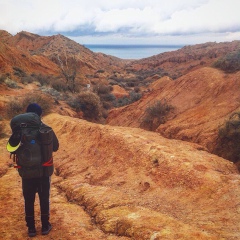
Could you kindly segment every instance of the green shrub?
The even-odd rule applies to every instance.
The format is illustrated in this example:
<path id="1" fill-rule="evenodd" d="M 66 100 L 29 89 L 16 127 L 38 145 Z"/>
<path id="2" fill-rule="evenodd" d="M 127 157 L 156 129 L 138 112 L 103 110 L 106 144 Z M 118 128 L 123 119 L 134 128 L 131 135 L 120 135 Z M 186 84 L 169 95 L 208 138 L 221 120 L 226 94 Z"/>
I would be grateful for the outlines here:
<path id="1" fill-rule="evenodd" d="M 100 99 L 98 95 L 92 92 L 82 92 L 84 93 L 80 93 L 77 97 L 70 105 L 77 111 L 82 111 L 83 113 L 84 118 L 91 121 L 94 120 L 99 120 L 101 116 L 101 104 Z"/>
<path id="2" fill-rule="evenodd" d="M 141 92 L 139 87 L 135 87 L 134 90 L 135 93 L 140 93 Z"/>
<path id="3" fill-rule="evenodd" d="M 4 82 L 6 78 L 6 76 L 4 75 L 0 75 L 0 84 L 4 83 Z"/>
<path id="4" fill-rule="evenodd" d="M 219 128 L 217 141 L 216 142 L 216 146 L 213 152 L 217 155 L 218 155 L 235 163 L 236 162 L 240 161 L 240 112 L 235 112 L 237 113 L 233 113 L 221 128 Z"/>
<path id="5" fill-rule="evenodd" d="M 39 82 L 43 87 L 44 85 L 47 86 L 50 84 L 52 77 L 47 75 L 37 74 L 33 74 L 31 75 L 35 80 L 35 81 Z"/>
<path id="6" fill-rule="evenodd" d="M 34 78 L 31 76 L 26 76 L 21 78 L 21 83 L 26 84 L 28 84 L 34 82 Z"/>
<path id="7" fill-rule="evenodd" d="M 112 108 L 114 106 L 110 103 L 112 102 L 105 101 L 102 101 L 102 105 L 105 110 L 108 110 Z"/>
<path id="8" fill-rule="evenodd" d="M 158 128 L 160 124 L 162 124 L 166 122 L 170 113 L 173 112 L 174 108 L 172 105 L 167 104 L 167 102 L 165 101 L 156 101 L 152 105 L 147 108 L 146 108 L 143 119 L 140 125 L 142 128 L 153 131 L 157 129 Z"/>
<path id="9" fill-rule="evenodd" d="M 61 79 L 56 79 L 52 81 L 51 84 L 52 88 L 60 92 L 67 92 L 69 90 L 67 84 Z"/>
<path id="10" fill-rule="evenodd" d="M 138 92 L 132 91 L 131 91 L 129 95 L 130 95 L 130 101 L 131 103 L 139 100 L 142 96 L 142 94 Z"/>
<path id="11" fill-rule="evenodd" d="M 229 73 L 233 73 L 240 70 L 240 48 L 239 50 L 232 52 L 231 52 L 225 56 L 221 58 L 213 64 L 213 67 L 218 68 L 224 71 Z"/>
<path id="12" fill-rule="evenodd" d="M 104 94 L 109 94 L 111 91 L 112 86 L 102 85 L 104 84 L 99 84 L 95 86 L 94 87 L 93 91 L 99 95 Z"/>
<path id="13" fill-rule="evenodd" d="M 115 99 L 114 102 L 114 106 L 116 107 L 120 107 L 131 104 L 132 103 L 139 100 L 142 96 L 142 94 L 140 93 L 134 92 L 136 91 L 131 91 L 129 94 L 129 96 L 125 96 L 121 98 Z"/>
<path id="14" fill-rule="evenodd" d="M 12 80 L 8 78 L 7 77 L 4 81 L 6 85 L 10 88 L 15 89 L 20 88 L 16 81 Z"/>
<path id="15" fill-rule="evenodd" d="M 25 77 L 26 75 L 26 74 L 21 68 L 17 67 L 13 67 L 14 72 L 14 76 L 15 75 L 19 77 Z"/>
<path id="16" fill-rule="evenodd" d="M 113 94 L 109 93 L 109 94 L 100 95 L 101 102 L 102 101 L 112 102 L 116 100 L 116 98 Z"/>
<path id="17" fill-rule="evenodd" d="M 117 107 L 123 107 L 121 106 L 129 105 L 131 102 L 129 98 L 125 96 L 126 97 L 118 98 L 114 101 L 114 106 Z"/>

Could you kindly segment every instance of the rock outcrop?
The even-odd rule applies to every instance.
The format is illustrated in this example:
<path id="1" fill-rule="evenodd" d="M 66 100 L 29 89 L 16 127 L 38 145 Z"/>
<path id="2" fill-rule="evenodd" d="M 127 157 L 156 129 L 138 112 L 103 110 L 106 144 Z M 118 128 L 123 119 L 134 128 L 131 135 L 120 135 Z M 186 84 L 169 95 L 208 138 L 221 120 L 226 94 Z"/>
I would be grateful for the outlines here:
<path id="1" fill-rule="evenodd" d="M 113 85 L 113 87 L 112 85 L 113 89 L 111 93 L 117 98 L 121 98 L 126 97 L 129 95 L 127 91 L 123 88 L 117 85 Z"/>

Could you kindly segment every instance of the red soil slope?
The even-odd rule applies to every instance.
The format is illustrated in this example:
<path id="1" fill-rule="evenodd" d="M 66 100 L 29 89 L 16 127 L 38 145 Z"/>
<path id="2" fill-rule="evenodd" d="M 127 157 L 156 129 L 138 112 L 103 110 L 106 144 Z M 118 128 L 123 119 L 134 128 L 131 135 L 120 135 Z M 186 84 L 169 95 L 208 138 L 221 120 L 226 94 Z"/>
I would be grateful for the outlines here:
<path id="1" fill-rule="evenodd" d="M 38 73 L 51 75 L 52 74 L 57 74 L 59 71 L 59 69 L 56 64 L 55 64 L 47 58 L 43 56 L 32 56 L 27 52 L 19 50 L 16 48 L 3 43 L 0 40 L 0 66 L 1 74 L 6 73 L 10 73 L 14 71 L 13 68 L 15 67 L 19 68 L 25 72 L 28 73 Z"/>
<path id="2" fill-rule="evenodd" d="M 233 74 L 226 74 L 221 71 L 211 68 L 202 68 L 185 75 L 174 81 L 166 77 L 153 84 L 150 88 L 150 92 L 146 94 L 142 99 L 128 106 L 112 110 L 109 115 L 108 120 L 108 124 L 113 125 L 135 127 L 139 127 L 143 119 L 146 108 L 152 105 L 157 100 L 165 100 L 175 107 L 175 114 L 174 118 L 159 126 L 157 132 L 161 133 L 164 137 L 179 139 L 198 143 L 212 150 L 219 126 L 228 118 L 231 113 L 239 110 L 240 92 L 240 81 L 239 83 L 240 72 Z"/>

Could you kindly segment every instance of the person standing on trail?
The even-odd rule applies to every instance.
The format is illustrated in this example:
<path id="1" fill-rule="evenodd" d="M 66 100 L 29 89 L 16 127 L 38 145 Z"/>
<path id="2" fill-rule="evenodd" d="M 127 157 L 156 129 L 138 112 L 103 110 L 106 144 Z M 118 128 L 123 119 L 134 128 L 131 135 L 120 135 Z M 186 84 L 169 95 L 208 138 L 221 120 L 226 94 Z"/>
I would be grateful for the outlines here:
<path id="1" fill-rule="evenodd" d="M 37 103 L 30 103 L 27 108 L 26 113 L 20 114 L 16 116 L 12 119 L 10 124 L 13 133 L 8 142 L 7 146 L 7 150 L 13 154 L 15 163 L 19 173 L 22 178 L 22 188 L 25 205 L 25 219 L 28 230 L 28 237 L 35 237 L 37 233 L 35 226 L 34 206 L 36 193 L 38 193 L 40 202 L 41 220 L 42 227 L 41 231 L 42 235 L 46 235 L 51 231 L 52 227 L 49 221 L 50 213 L 49 199 L 50 195 L 50 182 L 53 171 L 53 161 L 52 152 L 56 152 L 59 147 L 59 143 L 55 133 L 52 129 L 41 121 L 42 109 Z"/>

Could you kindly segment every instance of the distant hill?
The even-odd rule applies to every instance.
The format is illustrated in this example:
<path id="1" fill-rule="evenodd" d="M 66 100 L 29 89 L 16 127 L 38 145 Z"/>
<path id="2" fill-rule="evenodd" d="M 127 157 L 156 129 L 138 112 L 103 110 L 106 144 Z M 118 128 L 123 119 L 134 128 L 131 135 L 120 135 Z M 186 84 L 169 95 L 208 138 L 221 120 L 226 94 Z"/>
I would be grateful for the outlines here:
<path id="1" fill-rule="evenodd" d="M 66 58 L 74 57 L 77 61 L 78 69 L 78 74 L 83 78 L 94 78 L 94 74 L 101 69 L 105 74 L 102 76 L 108 76 L 112 74 L 112 72 L 118 70 L 123 67 L 124 61 L 115 57 L 109 56 L 99 53 L 95 53 L 91 51 L 83 46 L 69 39 L 62 35 L 46 36 L 41 36 L 27 32 L 23 31 L 19 33 L 14 36 L 12 36 L 5 31 L 0 31 L 0 41 L 7 45 L 17 49 L 31 56 L 42 56 L 46 57 L 55 64 L 60 64 L 57 60 L 57 55 L 65 59 Z M 20 66 L 25 70 L 24 63 Z M 17 52 L 14 54 L 17 55 Z"/>
<path id="2" fill-rule="evenodd" d="M 234 41 L 232 42 L 214 43 L 212 42 L 190 46 L 186 46 L 178 50 L 170 52 L 163 53 L 147 58 L 136 61 L 129 63 L 126 69 L 130 72 L 135 74 L 139 76 L 144 76 L 144 78 L 157 74 L 160 76 L 167 75 L 174 79 L 175 79 L 189 72 L 203 67 L 210 66 L 216 61 L 220 58 L 231 52 L 235 51 L 240 50 L 240 41 Z"/>
<path id="3" fill-rule="evenodd" d="M 227 42 L 223 43 L 207 43 L 190 46 L 186 46 L 176 51 L 163 53 L 147 58 L 134 61 L 121 59 L 101 53 L 96 53 L 68 38 L 60 34 L 51 36 L 42 36 L 24 31 L 20 32 L 13 36 L 4 30 L 0 30 L 0 43 L 6 45 L 14 49 L 18 49 L 14 53 L 14 58 L 21 58 L 22 55 L 27 55 L 31 60 L 33 67 L 29 69 L 29 63 L 25 68 L 23 60 L 21 64 L 13 59 L 12 62 L 1 63 L 0 68 L 3 71 L 10 71 L 13 66 L 23 68 L 24 71 L 34 72 L 34 68 L 44 74 L 48 73 L 59 74 L 59 70 L 57 56 L 68 57 L 74 57 L 77 61 L 78 68 L 77 73 L 82 80 L 88 82 L 100 82 L 116 84 L 122 87 L 133 86 L 144 86 L 158 77 L 167 76 L 175 79 L 193 70 L 203 67 L 210 66 L 221 57 L 228 53 L 240 48 L 240 41 Z M 43 66 L 45 61 L 50 67 L 53 71 L 43 70 L 39 69 L 39 64 Z M 9 57 L 3 55 L 8 52 L 1 52 L 1 57 L 3 62 Z M 36 65 L 34 63 L 35 58 L 38 58 L 42 56 Z M 49 63 L 49 60 L 54 63 Z M 45 60 L 47 56 L 48 60 Z"/>

